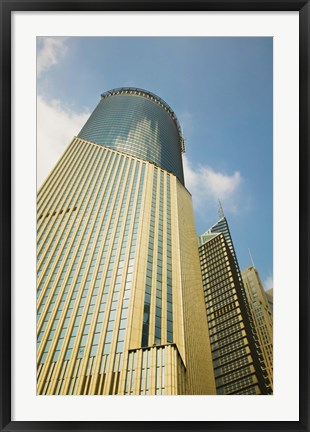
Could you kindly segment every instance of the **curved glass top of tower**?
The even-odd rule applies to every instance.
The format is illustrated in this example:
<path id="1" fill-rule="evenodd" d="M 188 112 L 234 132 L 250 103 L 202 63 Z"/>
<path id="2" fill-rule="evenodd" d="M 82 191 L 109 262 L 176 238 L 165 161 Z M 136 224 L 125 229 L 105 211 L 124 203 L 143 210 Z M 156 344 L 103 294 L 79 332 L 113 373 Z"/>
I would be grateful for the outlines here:
<path id="1" fill-rule="evenodd" d="M 184 184 L 182 160 L 181 154 L 184 150 L 184 142 L 179 123 L 175 114 L 167 103 L 152 93 L 142 89 L 129 87 L 125 87 L 111 90 L 101 95 L 101 100 L 78 135 L 79 137 L 151 162 L 172 173 Z"/>

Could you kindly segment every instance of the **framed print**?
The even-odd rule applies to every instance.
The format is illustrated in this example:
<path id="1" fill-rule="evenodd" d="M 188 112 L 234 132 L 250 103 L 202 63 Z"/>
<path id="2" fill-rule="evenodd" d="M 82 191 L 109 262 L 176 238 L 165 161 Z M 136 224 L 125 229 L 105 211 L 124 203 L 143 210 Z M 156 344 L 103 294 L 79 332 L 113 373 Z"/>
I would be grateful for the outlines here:
<path id="1" fill-rule="evenodd" d="M 200 3 L 116 2 L 1 2 L 2 44 L 2 185 L 1 390 L 1 430 L 34 430 L 185 429 L 226 430 L 308 429 L 308 247 L 309 1 L 273 2 L 205 2 Z"/>

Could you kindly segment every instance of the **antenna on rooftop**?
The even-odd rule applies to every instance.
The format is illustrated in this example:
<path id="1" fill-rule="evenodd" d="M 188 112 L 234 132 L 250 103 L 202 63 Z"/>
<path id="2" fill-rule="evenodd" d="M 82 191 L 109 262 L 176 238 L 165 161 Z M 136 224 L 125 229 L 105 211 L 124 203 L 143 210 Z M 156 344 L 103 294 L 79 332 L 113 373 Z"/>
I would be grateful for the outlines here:
<path id="1" fill-rule="evenodd" d="M 255 269 L 255 266 L 254 261 L 249 248 L 248 249 L 249 253 L 252 264 L 252 265 Z"/>
<path id="2" fill-rule="evenodd" d="M 223 208 L 221 202 L 219 198 L 218 201 L 218 215 L 220 219 L 221 219 L 225 217 L 224 214 Z"/>

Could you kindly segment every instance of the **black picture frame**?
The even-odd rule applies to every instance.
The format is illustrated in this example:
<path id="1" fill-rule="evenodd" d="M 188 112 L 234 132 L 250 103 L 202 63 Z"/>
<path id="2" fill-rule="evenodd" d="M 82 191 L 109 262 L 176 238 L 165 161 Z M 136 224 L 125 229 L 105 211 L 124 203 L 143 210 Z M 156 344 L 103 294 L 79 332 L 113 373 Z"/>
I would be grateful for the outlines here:
<path id="1" fill-rule="evenodd" d="M 1 135 L 0 155 L 1 167 L 0 195 L 1 211 L 1 230 L 0 269 L 1 279 L 0 302 L 1 313 L 0 356 L 1 365 L 0 372 L 0 423 L 1 431 L 52 431 L 83 430 L 87 431 L 110 430 L 196 430 L 221 431 L 242 430 L 259 431 L 276 430 L 309 431 L 309 423 L 309 296 L 308 292 L 309 282 L 309 164 L 309 76 L 309 32 L 310 12 L 309 1 L 299 0 L 234 0 L 168 1 L 106 1 L 102 0 L 94 1 L 76 0 L 72 1 L 18 0 L 0 0 L 1 28 Z M 11 248 L 11 82 L 11 13 L 17 11 L 193 11 L 299 11 L 299 33 L 300 37 L 299 54 L 300 81 L 299 100 L 299 129 L 300 133 L 299 146 L 300 157 L 299 161 L 300 171 L 300 219 L 299 224 L 300 258 L 299 262 L 300 280 L 300 293 L 299 314 L 300 335 L 299 344 L 300 348 L 299 409 L 299 421 L 225 422 L 168 422 L 158 421 L 142 422 L 138 421 L 134 422 L 109 421 L 105 422 L 43 421 L 11 421 Z"/>

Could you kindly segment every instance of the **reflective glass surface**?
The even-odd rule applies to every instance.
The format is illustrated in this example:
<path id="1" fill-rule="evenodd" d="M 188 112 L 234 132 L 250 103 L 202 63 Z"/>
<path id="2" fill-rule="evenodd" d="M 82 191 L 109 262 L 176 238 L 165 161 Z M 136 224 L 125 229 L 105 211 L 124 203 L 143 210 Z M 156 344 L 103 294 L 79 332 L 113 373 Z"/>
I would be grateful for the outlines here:
<path id="1" fill-rule="evenodd" d="M 179 132 L 175 122 L 165 108 L 150 98 L 143 95 L 128 94 L 124 93 L 103 97 L 80 132 L 78 136 L 82 138 L 154 163 L 162 168 L 175 174 L 184 185 L 184 183 Z"/>

